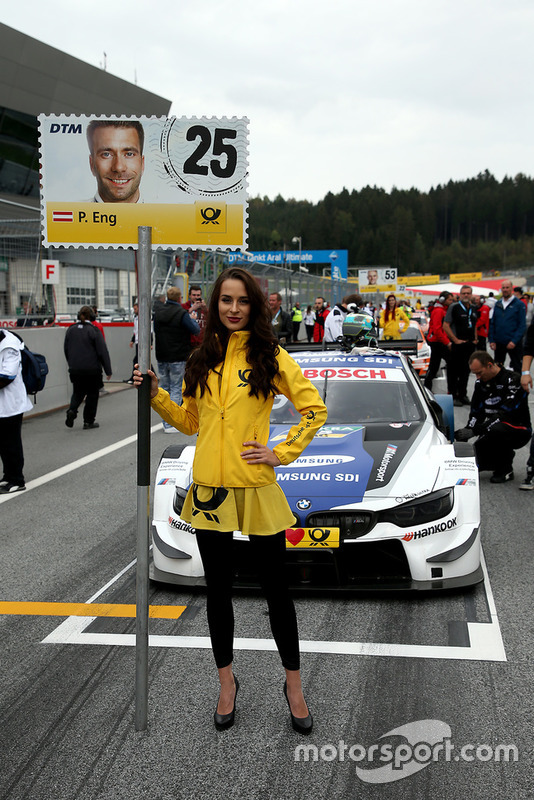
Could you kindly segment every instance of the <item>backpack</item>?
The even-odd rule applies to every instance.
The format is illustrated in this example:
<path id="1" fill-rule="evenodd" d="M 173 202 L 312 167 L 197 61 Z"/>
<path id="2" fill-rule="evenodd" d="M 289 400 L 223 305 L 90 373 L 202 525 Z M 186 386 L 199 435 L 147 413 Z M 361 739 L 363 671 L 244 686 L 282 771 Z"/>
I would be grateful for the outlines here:
<path id="1" fill-rule="evenodd" d="M 49 371 L 48 365 L 45 356 L 31 351 L 24 343 L 21 337 L 17 334 L 12 332 L 19 340 L 23 342 L 24 346 L 20 352 L 21 356 L 22 377 L 28 394 L 34 394 L 34 405 L 36 401 L 36 393 L 44 389 L 46 377 Z"/>

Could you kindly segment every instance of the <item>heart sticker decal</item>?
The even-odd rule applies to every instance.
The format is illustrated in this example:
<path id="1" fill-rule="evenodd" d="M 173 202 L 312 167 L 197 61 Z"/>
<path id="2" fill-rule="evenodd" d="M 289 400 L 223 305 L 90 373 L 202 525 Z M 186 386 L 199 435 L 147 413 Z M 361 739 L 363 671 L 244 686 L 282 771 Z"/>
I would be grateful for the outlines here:
<path id="1" fill-rule="evenodd" d="M 295 529 L 286 529 L 286 539 L 294 546 L 298 545 L 304 537 L 305 533 L 304 529 L 300 528 Z"/>

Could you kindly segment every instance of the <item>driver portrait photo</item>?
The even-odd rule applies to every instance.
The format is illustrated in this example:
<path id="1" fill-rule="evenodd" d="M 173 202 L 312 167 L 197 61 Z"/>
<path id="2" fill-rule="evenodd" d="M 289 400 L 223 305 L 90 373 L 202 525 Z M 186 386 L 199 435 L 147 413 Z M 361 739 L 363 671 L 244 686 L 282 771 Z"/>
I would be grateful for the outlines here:
<path id="1" fill-rule="evenodd" d="M 142 202 L 140 194 L 140 184 L 144 169 L 144 129 L 138 121 L 102 119 L 104 120 L 94 120 L 88 125 L 86 134 L 89 148 L 89 162 L 91 171 L 97 181 L 97 190 L 91 202 L 118 203 L 135 203 Z"/>
<path id="2" fill-rule="evenodd" d="M 378 271 L 375 269 L 370 269 L 367 273 L 367 281 L 368 285 L 377 285 L 378 281 Z"/>

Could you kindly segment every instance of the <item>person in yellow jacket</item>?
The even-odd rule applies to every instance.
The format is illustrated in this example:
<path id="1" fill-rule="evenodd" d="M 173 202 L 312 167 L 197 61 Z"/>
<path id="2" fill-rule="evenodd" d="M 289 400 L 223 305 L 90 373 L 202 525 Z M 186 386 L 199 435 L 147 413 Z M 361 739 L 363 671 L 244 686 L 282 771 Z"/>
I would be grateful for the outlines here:
<path id="1" fill-rule="evenodd" d="M 238 530 L 249 537 L 262 588 L 267 599 L 272 630 L 286 674 L 284 689 L 294 729 L 304 735 L 312 732 L 312 718 L 302 692 L 297 619 L 284 572 L 285 529 L 294 525 L 294 518 L 273 468 L 296 460 L 328 417 L 317 389 L 303 375 L 299 366 L 279 345 L 272 330 L 270 309 L 254 276 L 240 268 L 229 268 L 220 275 L 212 290 L 203 342 L 190 356 L 185 371 L 182 406 L 176 405 L 159 385 L 155 374 L 149 370 L 152 408 L 184 434 L 199 433 L 193 465 L 193 480 L 180 515 L 195 529 L 207 585 L 207 612 L 212 646 L 220 680 L 220 695 L 213 722 L 218 730 L 229 728 L 234 723 L 236 695 L 239 685 L 233 673 L 233 631 L 232 584 L 234 568 L 232 553 L 233 531 Z M 276 394 L 286 395 L 301 416 L 281 443 L 269 449 L 269 417 Z M 133 380 L 138 387 L 144 378 L 136 368 Z"/>
<path id="2" fill-rule="evenodd" d="M 404 310 L 397 305 L 395 294 L 389 294 L 386 300 L 386 308 L 381 312 L 379 322 L 379 327 L 383 329 L 383 340 L 396 340 L 401 339 L 401 333 L 408 328 L 410 320 Z"/>
<path id="3" fill-rule="evenodd" d="M 303 319 L 303 313 L 300 307 L 300 302 L 297 301 L 292 309 L 292 338 L 293 342 L 297 343 L 298 339 L 300 326 Z"/>

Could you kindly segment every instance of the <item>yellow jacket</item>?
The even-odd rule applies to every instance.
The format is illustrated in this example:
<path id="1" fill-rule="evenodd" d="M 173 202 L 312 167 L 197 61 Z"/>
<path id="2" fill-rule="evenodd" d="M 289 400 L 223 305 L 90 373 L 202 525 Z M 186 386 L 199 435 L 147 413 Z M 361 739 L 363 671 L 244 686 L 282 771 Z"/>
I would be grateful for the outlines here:
<path id="1" fill-rule="evenodd" d="M 274 398 L 250 397 L 248 393 L 247 373 L 251 368 L 246 359 L 246 344 L 249 334 L 246 330 L 231 333 L 223 366 L 221 386 L 218 373 L 211 371 L 208 376 L 207 388 L 202 398 L 198 389 L 195 397 L 184 397 L 182 407 L 171 401 L 168 393 L 161 389 L 151 403 L 153 409 L 166 421 L 188 436 L 199 432 L 193 466 L 193 481 L 203 486 L 232 488 L 239 487 L 260 487 L 277 481 L 274 468 L 266 464 L 250 465 L 240 457 L 244 442 L 256 440 L 266 445 L 269 437 L 269 420 Z M 289 431 L 285 441 L 273 449 L 282 464 L 287 465 L 297 458 L 311 441 L 316 432 L 326 421 L 327 411 L 316 388 L 303 375 L 299 366 L 281 347 L 277 356 L 279 373 L 275 381 L 277 393 L 285 395 L 294 405 L 302 417 Z"/>
<path id="2" fill-rule="evenodd" d="M 410 321 L 405 312 L 401 308 L 396 308 L 394 318 L 387 321 L 385 321 L 385 310 L 381 311 L 379 323 L 380 328 L 384 328 L 383 339 L 401 339 L 400 321 L 405 322 L 401 331 L 405 331 L 408 328 Z"/>

